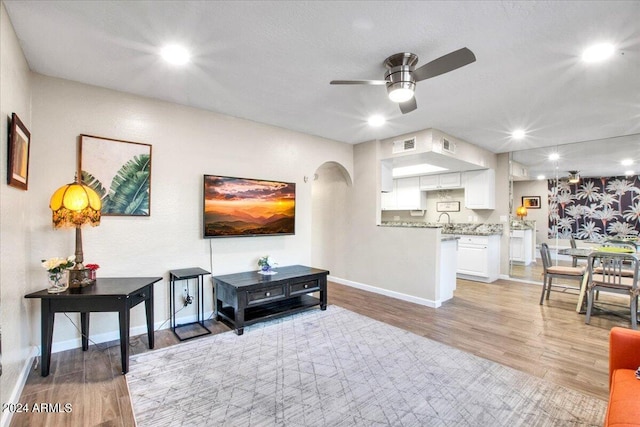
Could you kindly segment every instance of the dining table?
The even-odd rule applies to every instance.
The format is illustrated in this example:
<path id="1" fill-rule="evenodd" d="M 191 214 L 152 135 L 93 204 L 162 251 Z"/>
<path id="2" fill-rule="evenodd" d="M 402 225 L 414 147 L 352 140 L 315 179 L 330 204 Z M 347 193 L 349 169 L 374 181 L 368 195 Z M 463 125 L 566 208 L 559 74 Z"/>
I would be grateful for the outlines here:
<path id="1" fill-rule="evenodd" d="M 597 251 L 599 252 L 632 253 L 639 253 L 626 248 L 622 248 L 618 246 L 601 246 L 599 247 L 562 248 L 558 250 L 558 255 L 568 255 L 580 259 L 587 259 L 590 254 Z M 587 301 L 585 300 L 588 278 L 587 270 L 585 270 L 581 284 L 576 310 L 579 313 L 586 313 L 586 305 Z"/>

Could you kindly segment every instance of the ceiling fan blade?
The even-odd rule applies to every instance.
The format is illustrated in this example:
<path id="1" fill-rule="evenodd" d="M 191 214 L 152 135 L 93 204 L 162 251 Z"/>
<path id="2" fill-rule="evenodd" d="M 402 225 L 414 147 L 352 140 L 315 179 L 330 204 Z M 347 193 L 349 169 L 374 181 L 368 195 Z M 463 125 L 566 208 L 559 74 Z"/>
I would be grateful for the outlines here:
<path id="1" fill-rule="evenodd" d="M 406 114 L 416 109 L 417 107 L 417 103 L 415 97 L 412 97 L 411 99 L 405 102 L 399 103 L 400 111 L 401 109 L 402 114 Z"/>
<path id="2" fill-rule="evenodd" d="M 465 47 L 445 55 L 430 62 L 418 68 L 414 72 L 414 77 L 416 81 L 419 81 L 431 78 L 448 72 L 469 64 L 475 62 L 476 58 L 472 51 Z"/>
<path id="3" fill-rule="evenodd" d="M 334 80 L 330 82 L 330 84 L 335 85 L 358 85 L 356 84 L 365 85 L 384 85 L 388 82 L 384 80 Z"/>

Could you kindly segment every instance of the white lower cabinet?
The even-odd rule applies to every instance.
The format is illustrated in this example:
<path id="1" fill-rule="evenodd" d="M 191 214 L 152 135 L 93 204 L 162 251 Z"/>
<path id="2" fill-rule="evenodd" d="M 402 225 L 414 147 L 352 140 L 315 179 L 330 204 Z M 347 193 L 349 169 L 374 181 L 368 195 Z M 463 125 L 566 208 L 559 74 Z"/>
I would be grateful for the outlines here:
<path id="1" fill-rule="evenodd" d="M 522 263 L 525 265 L 530 265 L 533 260 L 533 241 L 532 237 L 533 231 L 530 229 L 526 230 L 511 230 L 510 249 L 510 260 L 515 262 Z"/>
<path id="2" fill-rule="evenodd" d="M 483 236 L 467 235 L 461 235 L 458 241 L 457 266 L 457 277 L 465 279 L 490 283 L 498 279 L 500 263 L 500 235 Z"/>

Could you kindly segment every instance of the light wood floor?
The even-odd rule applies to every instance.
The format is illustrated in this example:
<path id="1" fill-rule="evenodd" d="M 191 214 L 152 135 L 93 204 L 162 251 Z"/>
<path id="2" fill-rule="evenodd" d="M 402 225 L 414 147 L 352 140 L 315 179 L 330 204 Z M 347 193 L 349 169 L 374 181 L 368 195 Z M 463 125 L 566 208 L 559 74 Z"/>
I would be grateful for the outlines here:
<path id="1" fill-rule="evenodd" d="M 541 286 L 499 280 L 492 285 L 460 280 L 454 297 L 437 310 L 336 284 L 329 283 L 329 302 L 359 313 L 531 374 L 604 400 L 608 397 L 608 336 L 610 328 L 617 325 L 629 327 L 628 321 L 617 317 L 602 315 L 593 317 L 590 325 L 584 325 L 584 316 L 575 312 L 576 295 L 552 292 L 551 299 L 542 306 L 538 305 Z M 119 341 L 91 346 L 88 352 L 78 349 L 57 353 L 52 356 L 51 374 L 45 378 L 40 377 L 38 369 L 31 370 L 20 400 L 24 403 L 71 403 L 73 410 L 69 413 L 48 414 L 44 413 L 14 414 L 11 426 L 133 426 L 133 417 L 125 377 L 120 374 Z M 177 340 L 169 328 L 156 332 L 156 349 L 176 344 Z M 131 354 L 148 351 L 146 334 L 131 338 Z M 230 330 L 225 324 L 209 321 L 210 329 L 217 333 Z"/>

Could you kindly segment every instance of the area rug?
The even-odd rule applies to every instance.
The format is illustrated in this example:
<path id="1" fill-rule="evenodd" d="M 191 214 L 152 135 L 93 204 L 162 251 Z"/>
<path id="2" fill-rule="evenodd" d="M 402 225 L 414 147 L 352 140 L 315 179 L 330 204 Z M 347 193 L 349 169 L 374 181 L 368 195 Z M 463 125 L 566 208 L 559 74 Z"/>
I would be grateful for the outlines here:
<path id="1" fill-rule="evenodd" d="M 312 310 L 246 327 L 242 337 L 230 332 L 200 338 L 164 349 L 132 356 L 127 381 L 138 426 L 367 426 L 602 426 L 606 408 L 605 402 L 355 313 L 331 304 L 326 311 Z"/>

